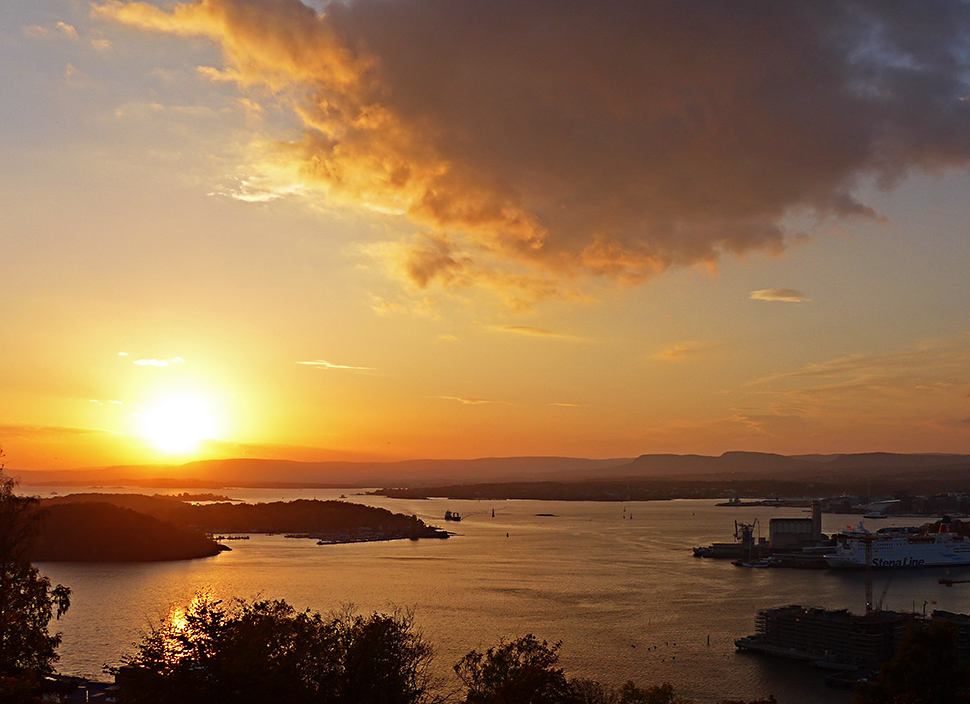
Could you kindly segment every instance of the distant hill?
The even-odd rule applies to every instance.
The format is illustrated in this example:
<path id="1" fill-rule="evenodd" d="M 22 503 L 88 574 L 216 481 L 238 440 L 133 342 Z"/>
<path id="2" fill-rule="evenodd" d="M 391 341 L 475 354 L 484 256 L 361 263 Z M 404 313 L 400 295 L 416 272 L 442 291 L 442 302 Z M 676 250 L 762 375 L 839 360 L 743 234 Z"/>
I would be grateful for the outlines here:
<path id="1" fill-rule="evenodd" d="M 908 474 L 919 475 L 928 472 L 935 474 L 948 470 L 970 469 L 970 455 L 867 453 L 831 455 L 789 456 L 767 453 L 744 452 L 727 452 L 718 457 L 695 455 L 643 455 L 628 463 L 612 467 L 596 478 L 602 479 L 639 478 L 663 479 L 752 480 L 798 480 L 841 481 L 890 476 L 900 478 Z M 593 479 L 589 476 L 584 477 L 575 476 L 574 479 Z"/>
<path id="2" fill-rule="evenodd" d="M 869 453 L 789 456 L 754 452 L 727 452 L 719 456 L 663 454 L 649 454 L 634 458 L 592 459 L 556 457 L 485 458 L 466 460 L 415 460 L 396 462 L 302 462 L 260 459 L 233 459 L 200 461 L 177 466 L 126 466 L 79 470 L 43 472 L 23 470 L 7 470 L 25 485 L 63 484 L 77 486 L 129 485 L 133 486 L 221 488 L 232 487 L 396 487 L 542 481 L 599 481 L 625 479 L 685 479 L 784 480 L 795 479 L 843 480 L 887 475 L 916 475 L 928 470 L 957 472 L 970 468 L 970 455 Z"/>
<path id="3" fill-rule="evenodd" d="M 138 562 L 182 560 L 216 555 L 224 548 L 200 531 L 168 522 L 130 509 L 102 502 L 81 502 L 46 506 L 41 531 L 31 551 L 31 561 Z"/>
<path id="4" fill-rule="evenodd" d="M 561 473 L 594 473 L 630 462 L 630 458 L 596 459 L 545 457 L 514 457 L 464 460 L 413 460 L 394 462 L 305 462 L 248 458 L 198 461 L 176 466 L 119 466 L 78 470 L 37 471 L 8 469 L 8 474 L 19 479 L 22 485 L 119 486 L 227 488 L 233 486 L 256 487 L 288 487 L 305 486 L 350 488 L 413 484 L 460 483 L 470 481 L 515 481 L 524 476 L 552 478 Z"/>
<path id="5" fill-rule="evenodd" d="M 626 464 L 612 467 L 610 471 L 611 478 L 708 478 L 731 479 L 772 478 L 786 478 L 792 474 L 819 468 L 810 462 L 776 454 L 745 452 L 728 452 L 718 456 L 659 454 L 643 455 Z"/>

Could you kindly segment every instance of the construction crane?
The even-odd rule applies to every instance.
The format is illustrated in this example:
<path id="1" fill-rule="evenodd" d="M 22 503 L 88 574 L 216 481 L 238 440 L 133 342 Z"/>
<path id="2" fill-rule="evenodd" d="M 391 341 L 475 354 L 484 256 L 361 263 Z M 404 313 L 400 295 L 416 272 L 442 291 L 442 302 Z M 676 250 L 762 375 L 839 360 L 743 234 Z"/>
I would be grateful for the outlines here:
<path id="1" fill-rule="evenodd" d="M 875 611 L 882 611 L 883 603 L 886 597 L 891 584 L 896 573 L 893 570 L 889 575 L 889 576 L 885 584 L 879 599 L 875 604 Z"/>
<path id="2" fill-rule="evenodd" d="M 873 553 L 872 536 L 868 532 L 865 537 L 865 577 L 866 601 L 865 608 L 866 614 L 870 614 L 873 610 Z"/>

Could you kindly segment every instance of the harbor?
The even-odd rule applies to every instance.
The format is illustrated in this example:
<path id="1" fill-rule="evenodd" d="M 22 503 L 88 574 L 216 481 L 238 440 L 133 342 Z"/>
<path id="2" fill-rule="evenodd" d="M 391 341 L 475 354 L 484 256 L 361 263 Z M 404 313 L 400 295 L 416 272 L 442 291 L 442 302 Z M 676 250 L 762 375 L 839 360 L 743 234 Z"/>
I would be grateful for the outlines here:
<path id="1" fill-rule="evenodd" d="M 953 634 L 954 659 L 962 665 L 970 665 L 970 615 L 934 608 L 926 614 L 927 600 L 919 611 L 915 599 L 909 611 L 882 609 L 895 574 L 970 565 L 970 542 L 963 523 L 944 514 L 941 519 L 916 526 L 891 525 L 870 532 L 864 521 L 874 519 L 871 510 L 854 528 L 850 525 L 834 535 L 823 534 L 821 501 L 810 501 L 810 517 L 768 517 L 768 537 L 761 536 L 761 518 L 748 523 L 734 521 L 734 543 L 714 543 L 692 549 L 695 557 L 729 560 L 737 567 L 787 567 L 841 570 L 854 567 L 864 573 L 864 612 L 791 604 L 759 609 L 755 618 L 755 633 L 735 640 L 736 650 L 804 663 L 828 672 L 823 678 L 828 687 L 848 689 L 858 683 L 872 681 L 883 665 L 893 659 L 907 635 L 939 625 Z M 888 574 L 878 601 L 873 598 L 875 570 Z M 948 577 L 938 578 L 938 584 L 950 587 L 970 581 Z M 739 501 L 720 506 L 742 506 Z"/>
<path id="2" fill-rule="evenodd" d="M 734 565 L 744 567 L 784 567 L 808 569 L 843 568 L 888 569 L 970 565 L 970 524 L 965 528 L 961 521 L 945 514 L 939 520 L 904 526 L 894 525 L 870 530 L 864 522 L 889 518 L 886 508 L 900 502 L 893 500 L 870 503 L 855 527 L 848 525 L 837 534 L 827 535 L 822 532 L 822 500 L 805 502 L 810 508 L 810 517 L 772 517 L 768 518 L 767 539 L 762 533 L 762 520 L 756 517 L 750 524 L 734 520 L 733 542 L 718 542 L 692 548 L 695 557 L 731 560 Z M 717 503 L 717 507 L 742 506 L 742 502 Z M 796 502 L 788 501 L 767 506 L 793 506 Z"/>
<path id="3" fill-rule="evenodd" d="M 846 609 L 827 609 L 797 605 L 789 605 L 760 610 L 755 620 L 755 633 L 735 640 L 737 650 L 804 662 L 819 668 L 833 671 L 824 677 L 827 686 L 847 688 L 858 682 L 872 678 L 878 671 L 879 667 L 893 658 L 910 629 L 924 629 L 939 623 L 954 632 L 956 659 L 962 665 L 970 665 L 970 616 L 936 609 L 928 616 L 913 612 L 871 610 L 863 614 L 855 614 Z"/>
<path id="4" fill-rule="evenodd" d="M 730 560 L 738 566 L 767 567 L 827 568 L 823 554 L 835 548 L 835 542 L 822 532 L 822 510 L 818 500 L 808 503 L 811 513 L 810 517 L 771 517 L 768 522 L 768 537 L 761 536 L 761 520 L 756 518 L 752 523 L 734 522 L 734 542 L 715 542 L 707 546 L 693 547 L 694 557 Z"/>
<path id="5" fill-rule="evenodd" d="M 363 611 L 388 609 L 388 604 L 414 608 L 416 619 L 438 646 L 441 675 L 449 677 L 453 663 L 472 648 L 529 632 L 551 641 L 563 640 L 563 666 L 574 676 L 623 681 L 680 683 L 683 696 L 700 704 L 713 704 L 727 697 L 752 700 L 772 694 L 783 704 L 847 704 L 848 693 L 825 685 L 825 676 L 833 672 L 796 661 L 737 650 L 735 640 L 754 633 L 759 610 L 793 604 L 858 613 L 864 608 L 865 570 L 800 570 L 735 568 L 729 561 L 692 558 L 691 546 L 723 540 L 736 518 L 768 527 L 772 518 L 810 518 L 803 507 L 756 507 L 737 510 L 716 507 L 714 499 L 616 503 L 515 500 L 393 499 L 369 495 L 360 499 L 368 504 L 416 516 L 428 524 L 461 528 L 451 540 L 385 541 L 318 546 L 314 542 L 258 533 L 232 544 L 233 550 L 206 560 L 151 564 L 43 563 L 40 570 L 54 582 L 72 587 L 72 610 L 56 623 L 63 636 L 59 671 L 99 680 L 104 663 L 117 664 L 145 625 L 174 604 L 189 602 L 197 590 L 209 586 L 217 598 L 267 596 L 325 612 L 351 602 Z M 970 585 L 942 586 L 940 578 L 970 579 L 970 569 L 873 570 L 875 600 L 885 611 L 916 612 L 943 610 L 958 614 L 970 612 Z M 337 498 L 342 490 L 238 489 L 233 495 L 247 502 Z M 822 512 L 822 532 L 832 536 L 862 516 Z M 461 514 L 463 522 L 442 524 L 445 509 Z M 883 528 L 912 521 L 892 517 L 877 524 Z"/>

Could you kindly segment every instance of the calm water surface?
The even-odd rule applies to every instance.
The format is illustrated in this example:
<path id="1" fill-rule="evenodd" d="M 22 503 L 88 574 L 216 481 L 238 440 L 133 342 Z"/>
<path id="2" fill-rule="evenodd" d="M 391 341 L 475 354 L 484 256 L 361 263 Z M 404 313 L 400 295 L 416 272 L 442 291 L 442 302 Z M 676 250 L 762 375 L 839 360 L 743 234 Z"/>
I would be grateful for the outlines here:
<path id="1" fill-rule="evenodd" d="M 718 508 L 710 501 L 604 503 L 592 502 L 406 500 L 350 495 L 350 500 L 412 514 L 458 533 L 451 539 L 317 546 L 314 541 L 262 535 L 230 543 L 232 551 L 208 559 L 156 564 L 43 563 L 38 567 L 54 581 L 73 589 L 71 611 L 56 625 L 63 634 L 59 671 L 101 678 L 103 664 L 116 665 L 149 626 L 174 606 L 187 604 L 198 591 L 208 588 L 216 597 L 283 598 L 295 606 L 325 612 L 353 605 L 363 612 L 410 608 L 420 629 L 436 648 L 436 663 L 444 674 L 466 651 L 494 646 L 503 638 L 532 633 L 551 642 L 562 641 L 561 664 L 568 674 L 620 684 L 630 678 L 642 685 L 671 681 L 682 695 L 701 704 L 728 698 L 752 698 L 775 694 L 781 704 L 845 703 L 850 695 L 823 686 L 820 672 L 804 666 L 735 652 L 734 638 L 752 633 L 757 609 L 793 603 L 863 611 L 864 575 L 857 572 L 738 569 L 726 561 L 692 558 L 691 546 L 731 540 L 734 520 L 763 522 L 765 536 L 769 517 L 806 515 L 802 509 Z M 938 585 L 943 570 L 876 573 L 875 598 L 885 590 L 884 608 L 901 610 L 924 609 L 970 610 L 970 586 L 949 588 Z M 337 497 L 339 490 L 231 490 L 228 495 L 249 501 Z M 825 515 L 822 530 L 835 533 L 857 517 Z M 444 510 L 461 511 L 462 523 L 443 524 Z"/>

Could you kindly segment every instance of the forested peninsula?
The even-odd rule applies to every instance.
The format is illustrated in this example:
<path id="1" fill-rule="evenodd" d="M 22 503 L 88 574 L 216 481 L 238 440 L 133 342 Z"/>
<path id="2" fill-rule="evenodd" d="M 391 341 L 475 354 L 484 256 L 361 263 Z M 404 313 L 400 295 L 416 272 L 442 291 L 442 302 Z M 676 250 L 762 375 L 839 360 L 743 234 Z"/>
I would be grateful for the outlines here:
<path id="1" fill-rule="evenodd" d="M 187 526 L 181 526 L 129 509 L 103 502 L 63 503 L 48 507 L 42 514 L 39 533 L 30 553 L 31 561 L 142 562 L 179 560 L 213 556 L 226 549 L 201 531 Z"/>
<path id="2" fill-rule="evenodd" d="M 447 538 L 449 533 L 427 525 L 416 517 L 344 501 L 303 500 L 254 504 L 224 502 L 199 505 L 168 497 L 121 494 L 75 494 L 41 501 L 39 508 L 43 516 L 31 556 L 33 561 L 161 561 L 207 557 L 229 549 L 212 539 L 210 535 L 224 533 L 281 533 L 316 539 L 324 543 L 337 543 L 400 539 Z"/>

